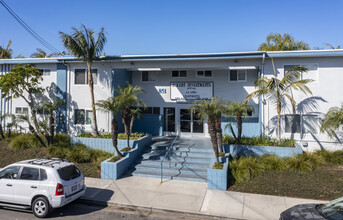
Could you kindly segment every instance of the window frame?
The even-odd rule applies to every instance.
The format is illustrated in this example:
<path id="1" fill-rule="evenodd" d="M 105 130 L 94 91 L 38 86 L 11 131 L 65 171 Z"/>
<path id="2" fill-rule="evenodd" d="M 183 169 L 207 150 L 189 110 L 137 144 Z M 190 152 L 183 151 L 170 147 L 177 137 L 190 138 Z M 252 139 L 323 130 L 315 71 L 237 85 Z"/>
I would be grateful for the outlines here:
<path id="1" fill-rule="evenodd" d="M 228 74 L 228 81 L 231 82 L 237 83 L 240 82 L 247 82 L 247 69 L 229 69 Z M 237 80 L 231 80 L 231 71 L 237 71 L 237 75 L 235 76 L 237 76 Z M 239 71 L 244 71 L 245 75 L 245 79 L 243 80 L 239 80 Z"/>
<path id="2" fill-rule="evenodd" d="M 183 78 L 183 79 L 188 77 L 188 70 L 171 70 L 171 78 Z M 180 73 L 181 71 L 185 71 L 186 72 L 186 76 L 181 76 Z M 178 72 L 178 76 L 173 76 L 173 72 Z"/>
<path id="3" fill-rule="evenodd" d="M 89 70 L 82 68 L 75 68 L 74 71 L 74 85 L 77 86 L 81 86 L 88 85 L 88 73 L 87 71 Z M 78 70 L 84 70 L 85 78 L 84 76 L 85 83 L 76 83 L 76 71 L 80 71 Z M 93 68 L 95 69 L 91 69 L 93 77 L 93 85 L 97 85 L 98 79 L 98 74 L 99 76 L 98 69 L 99 68 Z M 95 77 L 94 75 L 95 73 Z M 94 71 L 96 72 L 93 72 Z"/>
<path id="4" fill-rule="evenodd" d="M 28 107 L 15 107 L 15 114 L 25 115 L 29 113 L 29 111 Z M 18 114 L 17 109 L 21 109 L 19 113 Z M 26 112 L 23 110 L 26 109 Z"/>
<path id="5" fill-rule="evenodd" d="M 51 74 L 51 69 L 47 69 L 46 67 L 46 69 L 42 68 L 43 69 L 38 69 L 42 72 L 42 76 L 45 77 L 52 75 Z M 50 74 L 45 74 L 48 72 Z"/>
<path id="6" fill-rule="evenodd" d="M 87 123 L 87 112 L 92 112 L 92 110 L 88 109 L 74 109 L 74 125 L 81 125 L 88 126 L 92 125 L 92 120 L 93 120 L 91 117 L 91 123 Z M 84 123 L 76 123 L 76 111 L 83 111 L 84 113 L 84 120 L 83 118 L 84 122 L 83 120 Z"/>
<path id="7" fill-rule="evenodd" d="M 284 132 L 287 134 L 300 134 L 302 133 L 302 129 L 301 122 L 302 124 L 301 118 L 302 118 L 300 114 L 285 114 L 284 117 Z M 287 132 L 287 127 L 286 116 L 299 116 L 299 132 L 292 132 L 292 128 L 290 126 L 290 131 L 291 129 L 290 133 L 288 130 Z"/>
<path id="8" fill-rule="evenodd" d="M 41 181 L 41 179 L 40 168 L 38 168 L 27 166 L 23 166 L 21 169 L 20 174 L 19 174 L 17 179 L 27 181 Z M 38 170 L 38 178 L 36 179 L 23 179 L 21 178 L 24 170 L 26 168 L 30 169 L 34 169 Z"/>
<path id="9" fill-rule="evenodd" d="M 146 83 L 157 82 L 157 71 L 140 71 L 141 75 L 140 73 L 141 77 L 141 81 L 142 83 Z M 148 80 L 144 81 L 146 80 L 143 80 L 143 72 L 148 73 Z M 153 73 L 155 76 L 155 80 L 149 80 L 149 75 Z"/>
<path id="10" fill-rule="evenodd" d="M 196 70 L 196 77 L 199 78 L 213 78 L 213 70 Z M 205 72 L 207 71 L 210 71 L 211 72 L 211 76 L 206 76 Z M 198 72 L 202 72 L 201 71 L 205 74 L 203 76 L 199 76 L 198 73 Z"/>

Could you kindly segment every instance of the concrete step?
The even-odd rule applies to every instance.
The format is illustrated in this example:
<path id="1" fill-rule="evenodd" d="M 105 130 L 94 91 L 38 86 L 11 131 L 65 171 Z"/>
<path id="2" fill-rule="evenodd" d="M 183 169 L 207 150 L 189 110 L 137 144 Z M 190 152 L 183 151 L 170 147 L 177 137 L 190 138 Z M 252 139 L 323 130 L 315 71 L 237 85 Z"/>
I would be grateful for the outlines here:
<path id="1" fill-rule="evenodd" d="M 173 149 L 173 151 L 177 150 L 184 151 L 201 152 L 213 152 L 213 149 L 211 148 L 206 147 L 190 146 L 174 146 Z M 147 148 L 147 150 L 159 150 L 164 151 L 168 150 L 168 147 L 151 146 L 151 148 Z"/>
<path id="2" fill-rule="evenodd" d="M 172 159 L 170 160 L 175 160 L 181 162 L 211 162 L 211 157 L 209 157 L 185 156 L 172 155 L 170 158 Z M 147 153 L 142 155 L 143 159 L 156 160 L 162 160 L 164 157 L 164 155 L 162 155 L 151 153 Z M 167 156 L 165 160 L 168 160 L 168 158 Z"/>
<path id="3" fill-rule="evenodd" d="M 183 166 L 185 166 L 194 169 L 198 168 L 202 168 L 207 169 L 210 165 L 212 163 L 208 162 L 183 162 L 175 160 L 171 160 L 170 162 L 171 166 L 176 168 L 180 168 Z M 142 164 L 146 166 L 150 166 L 159 167 L 161 166 L 161 160 L 154 160 L 145 159 L 141 160 L 134 165 L 133 166 L 140 164 Z M 163 167 L 169 167 L 169 160 L 167 159 L 163 161 Z"/>
<path id="4" fill-rule="evenodd" d="M 174 155 L 181 156 L 185 156 L 202 157 L 209 157 L 209 158 L 213 157 L 213 153 L 211 152 L 195 151 L 189 150 L 191 151 L 179 150 L 173 150 L 172 153 Z M 164 155 L 168 152 L 166 150 L 162 150 L 154 149 L 152 150 L 147 150 L 143 153 L 147 153 L 153 155 L 157 155 L 166 156 Z"/>
<path id="5" fill-rule="evenodd" d="M 188 174 L 183 173 L 176 175 L 174 173 L 167 170 L 163 170 L 163 179 L 171 179 L 186 180 L 195 181 L 206 182 L 207 180 L 207 173 L 206 175 L 190 174 L 186 173 Z M 139 170 L 135 170 L 133 171 L 129 170 L 130 171 L 126 174 L 128 175 L 149 177 L 160 178 L 161 178 L 161 174 L 160 170 L 155 172 L 149 171 Z"/>
<path id="6" fill-rule="evenodd" d="M 191 173 L 189 174 L 195 173 L 203 175 L 207 175 L 207 169 L 205 168 L 192 168 L 185 166 L 177 167 L 171 166 L 171 168 L 168 167 L 170 166 L 164 166 L 163 169 L 164 171 L 167 170 L 173 173 L 176 175 L 180 173 Z M 162 167 L 158 166 L 152 166 L 139 164 L 132 168 L 136 170 L 155 171 L 160 171 Z"/>

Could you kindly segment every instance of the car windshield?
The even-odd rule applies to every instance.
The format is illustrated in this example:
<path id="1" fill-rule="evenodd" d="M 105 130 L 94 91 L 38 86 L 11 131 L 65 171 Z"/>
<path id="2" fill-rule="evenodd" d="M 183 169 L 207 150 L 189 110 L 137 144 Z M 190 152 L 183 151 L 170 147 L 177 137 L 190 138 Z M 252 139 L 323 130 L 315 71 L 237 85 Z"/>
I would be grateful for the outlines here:
<path id="1" fill-rule="evenodd" d="M 343 197 L 338 199 L 337 199 L 330 202 L 319 207 L 318 206 L 318 211 L 323 215 L 330 220 L 342 220 L 343 218 Z"/>
<path id="2" fill-rule="evenodd" d="M 61 179 L 66 181 L 71 180 L 72 180 L 79 177 L 81 175 L 81 171 L 74 165 L 70 165 L 70 166 L 63 167 L 58 169 L 57 171 Z"/>

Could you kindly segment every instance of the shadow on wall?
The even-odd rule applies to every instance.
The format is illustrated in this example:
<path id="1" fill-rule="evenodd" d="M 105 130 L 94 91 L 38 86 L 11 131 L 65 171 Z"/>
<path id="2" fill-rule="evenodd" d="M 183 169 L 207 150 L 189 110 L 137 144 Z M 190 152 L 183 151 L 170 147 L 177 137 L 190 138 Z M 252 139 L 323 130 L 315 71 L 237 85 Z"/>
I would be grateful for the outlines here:
<path id="1" fill-rule="evenodd" d="M 247 137 L 261 136 L 260 135 L 260 126 L 259 121 L 257 117 L 251 117 L 253 118 L 248 118 L 244 119 L 243 117 L 242 132 L 242 136 Z M 222 127 L 221 125 L 224 134 L 227 134 L 232 136 L 231 132 L 229 128 L 225 129 L 226 125 L 231 122 L 232 122 L 232 126 L 235 133 L 237 136 L 237 129 L 238 131 L 237 124 L 237 123 L 234 117 L 227 118 L 223 117 L 222 120 Z"/>

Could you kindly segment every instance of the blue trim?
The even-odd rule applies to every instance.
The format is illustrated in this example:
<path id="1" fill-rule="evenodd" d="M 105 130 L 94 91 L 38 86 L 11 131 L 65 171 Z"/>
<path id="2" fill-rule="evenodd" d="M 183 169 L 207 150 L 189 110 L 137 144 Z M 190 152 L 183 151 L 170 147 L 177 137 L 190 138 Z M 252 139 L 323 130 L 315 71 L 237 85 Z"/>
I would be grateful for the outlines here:
<path id="1" fill-rule="evenodd" d="M 286 51 L 281 52 L 266 52 L 268 58 L 269 57 L 273 58 L 276 57 L 313 57 L 336 56 L 343 56 L 343 50 L 326 50 L 322 51 L 320 50 L 316 51 L 310 50 L 312 51 L 294 51 L 290 52 Z"/>
<path id="2" fill-rule="evenodd" d="M 58 122 L 56 127 L 56 131 L 59 132 L 65 133 L 66 131 L 66 123 L 67 119 L 66 115 L 67 109 L 67 102 L 66 104 L 67 98 L 67 66 L 61 63 L 58 63 L 57 66 L 57 86 L 56 97 L 62 99 L 65 103 L 65 104 L 61 106 L 57 112 L 56 116 L 58 117 L 61 116 L 63 117 L 63 123 L 59 123 L 59 119 L 55 121 Z"/>

